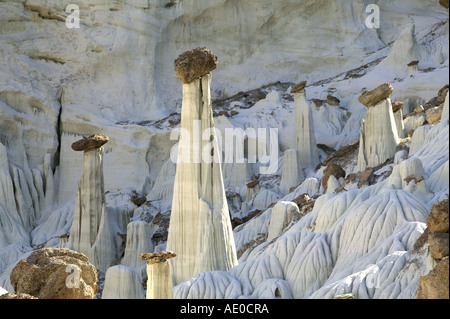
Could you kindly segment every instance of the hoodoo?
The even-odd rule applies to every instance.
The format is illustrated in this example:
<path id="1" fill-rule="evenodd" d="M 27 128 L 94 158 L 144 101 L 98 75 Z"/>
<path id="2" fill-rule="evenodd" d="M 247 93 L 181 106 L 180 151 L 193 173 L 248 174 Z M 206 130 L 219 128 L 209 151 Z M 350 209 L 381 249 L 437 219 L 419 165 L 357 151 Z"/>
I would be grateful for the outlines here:
<path id="1" fill-rule="evenodd" d="M 319 162 L 319 157 L 314 132 L 314 128 L 311 110 L 306 101 L 305 92 L 306 81 L 302 81 L 293 88 L 290 92 L 294 95 L 295 111 L 295 140 L 294 147 L 300 151 L 300 162 L 303 168 L 314 168 Z"/>
<path id="2" fill-rule="evenodd" d="M 374 167 L 384 162 L 388 159 L 393 158 L 395 154 L 397 145 L 399 144 L 399 138 L 391 103 L 390 96 L 394 90 L 390 83 L 385 83 L 370 91 L 366 91 L 361 94 L 359 98 L 359 102 L 367 107 L 366 117 L 362 122 L 360 136 L 360 147 L 358 157 L 357 171 L 362 171 L 367 167 Z"/>
<path id="3" fill-rule="evenodd" d="M 210 91 L 211 71 L 217 67 L 217 58 L 212 52 L 205 48 L 198 48 L 181 54 L 175 61 L 175 72 L 183 84 L 183 95 L 181 117 L 181 129 L 190 132 L 190 140 L 180 137 L 170 222 L 168 234 L 167 249 L 177 253 L 177 258 L 171 259 L 172 273 L 172 278 L 175 285 L 202 271 L 211 270 L 228 270 L 237 264 L 236 251 L 224 186 L 221 166 L 217 158 L 220 153 L 219 147 L 214 129 Z"/>
<path id="4" fill-rule="evenodd" d="M 74 217 L 69 237 L 68 248 L 75 250 L 90 257 L 91 253 L 91 248 L 95 242 L 98 232 L 105 207 L 105 199 L 103 169 L 103 156 L 104 150 L 103 145 L 109 141 L 108 137 L 101 134 L 97 134 L 82 139 L 72 144 L 72 149 L 76 151 L 84 151 L 84 168 L 83 175 L 78 184 L 78 188 L 75 206 Z"/>
<path id="5" fill-rule="evenodd" d="M 140 260 L 147 260 L 147 288 L 146 299 L 173 299 L 173 293 L 171 273 L 170 265 L 168 261 L 170 259 L 176 257 L 175 253 L 168 251 L 161 252 L 145 254 L 140 254 Z"/>

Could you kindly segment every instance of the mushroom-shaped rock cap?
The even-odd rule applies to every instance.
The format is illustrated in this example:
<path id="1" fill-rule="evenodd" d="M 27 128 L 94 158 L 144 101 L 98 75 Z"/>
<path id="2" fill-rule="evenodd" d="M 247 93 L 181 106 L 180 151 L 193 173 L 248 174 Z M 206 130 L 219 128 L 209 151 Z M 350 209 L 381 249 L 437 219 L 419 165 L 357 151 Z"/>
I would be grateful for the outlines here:
<path id="1" fill-rule="evenodd" d="M 303 91 L 306 86 L 307 81 L 303 81 L 299 83 L 291 89 L 291 93 L 299 93 Z"/>
<path id="2" fill-rule="evenodd" d="M 99 148 L 110 140 L 109 139 L 108 137 L 102 134 L 98 134 L 94 135 L 91 135 L 73 143 L 71 148 L 75 151 L 87 151 Z"/>
<path id="3" fill-rule="evenodd" d="M 151 264 L 162 262 L 166 261 L 166 260 L 177 256 L 176 255 L 174 252 L 168 251 L 163 251 L 161 252 L 140 254 L 140 259 L 143 260 L 147 260 L 148 263 Z"/>
<path id="4" fill-rule="evenodd" d="M 404 103 L 405 102 L 400 101 L 396 101 L 392 103 L 392 109 L 394 113 L 401 109 Z"/>
<path id="5" fill-rule="evenodd" d="M 384 99 L 385 99 L 389 98 L 393 91 L 393 88 L 390 83 L 384 83 L 373 90 L 371 91 L 366 91 L 362 93 L 359 97 L 358 101 L 367 107 L 372 107 L 376 105 Z"/>
<path id="6" fill-rule="evenodd" d="M 218 63 L 218 57 L 209 50 L 204 47 L 200 47 L 183 53 L 174 61 L 175 72 L 180 81 L 184 83 L 190 83 L 196 79 L 208 74 L 217 67 Z"/>

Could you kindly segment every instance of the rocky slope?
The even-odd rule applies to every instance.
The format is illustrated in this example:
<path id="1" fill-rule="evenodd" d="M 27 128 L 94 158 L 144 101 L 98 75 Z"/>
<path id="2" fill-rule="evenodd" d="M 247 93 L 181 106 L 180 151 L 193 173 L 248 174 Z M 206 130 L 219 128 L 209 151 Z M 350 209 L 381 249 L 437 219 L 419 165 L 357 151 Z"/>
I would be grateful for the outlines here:
<path id="1" fill-rule="evenodd" d="M 77 185 L 83 174 L 82 154 L 71 149 L 71 144 L 85 136 L 101 133 L 111 138 L 104 148 L 103 168 L 106 205 L 99 243 L 111 265 L 101 265 L 99 278 L 103 278 L 109 266 L 121 264 L 120 273 L 128 273 L 123 268 L 137 269 L 133 276 L 145 276 L 142 264 L 128 254 L 142 247 L 136 237 L 152 238 L 146 249 L 163 250 L 167 240 L 176 165 L 169 159 L 177 140 L 171 137 L 173 129 L 180 126 L 182 89 L 174 71 L 173 61 L 181 52 L 205 45 L 219 57 L 219 64 L 213 75 L 211 90 L 215 126 L 225 135 L 225 128 L 278 128 L 278 171 L 268 175 L 260 174 L 261 163 L 222 164 L 223 178 L 233 226 L 239 265 L 224 273 L 204 272 L 175 288 L 175 297 L 259 297 L 330 298 L 351 292 L 356 298 L 414 298 L 420 275 L 424 275 L 433 267 L 425 252 L 413 251 L 414 243 L 424 231 L 427 216 L 433 204 L 448 197 L 448 100 L 442 90 L 448 82 L 448 11 L 436 1 L 380 1 L 380 29 L 365 26 L 367 1 L 261 1 L 257 3 L 237 0 L 192 1 L 144 0 L 122 1 L 77 1 L 80 11 L 80 28 L 67 28 L 65 6 L 55 0 L 24 0 L 0 3 L 0 287 L 12 290 L 9 275 L 17 262 L 27 257 L 35 248 L 65 246 L 74 215 Z M 361 173 L 357 168 L 361 123 L 368 109 L 357 100 L 362 91 L 374 89 L 385 81 L 392 84 L 391 102 L 401 101 L 404 127 L 394 157 Z M 292 88 L 303 79 L 307 81 L 305 96 L 314 124 L 314 133 L 322 166 L 304 168 L 300 185 L 281 187 L 285 151 L 295 148 L 295 106 Z M 330 175 L 325 169 L 331 159 L 343 168 L 346 176 Z M 275 205 L 295 201 L 299 211 Z M 418 69 L 412 75 L 407 63 L 418 59 Z M 272 219 L 273 211 L 284 220 L 276 227 Z M 371 285 L 374 279 L 383 282 L 381 286 Z"/>

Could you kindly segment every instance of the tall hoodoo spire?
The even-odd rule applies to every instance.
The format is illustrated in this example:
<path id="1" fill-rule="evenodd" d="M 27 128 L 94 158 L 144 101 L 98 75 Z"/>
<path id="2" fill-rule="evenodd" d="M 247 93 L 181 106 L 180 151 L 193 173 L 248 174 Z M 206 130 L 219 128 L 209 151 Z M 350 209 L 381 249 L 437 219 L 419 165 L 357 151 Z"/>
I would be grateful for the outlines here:
<path id="1" fill-rule="evenodd" d="M 311 110 L 305 98 L 305 91 L 306 81 L 302 81 L 293 88 L 290 92 L 294 95 L 295 113 L 295 139 L 294 148 L 300 151 L 300 163 L 303 168 L 315 168 L 320 161 L 314 132 L 314 128 Z"/>
<path id="2" fill-rule="evenodd" d="M 390 98 L 393 88 L 390 83 L 384 83 L 371 91 L 364 91 L 357 100 L 368 108 L 365 119 L 362 121 L 360 137 L 360 147 L 358 157 L 357 171 L 362 171 L 367 167 L 374 167 L 384 162 L 388 159 L 393 158 L 396 152 L 396 148 L 399 143 L 399 139 L 398 132 Z"/>
<path id="3" fill-rule="evenodd" d="M 217 66 L 217 57 L 209 50 L 205 48 L 199 48 L 182 53 L 175 61 L 175 72 L 183 84 L 183 94 L 181 118 L 181 129 L 184 133 L 180 137 L 172 206 L 167 245 L 167 249 L 177 253 L 177 258 L 171 259 L 173 284 L 177 284 L 200 272 L 210 270 L 228 270 L 237 264 L 237 256 L 225 192 L 219 155 L 220 151 L 214 128 L 210 91 L 211 73 Z"/>
<path id="4" fill-rule="evenodd" d="M 98 232 L 105 207 L 105 199 L 103 169 L 103 156 L 104 150 L 103 145 L 109 141 L 108 137 L 101 134 L 97 134 L 82 139 L 72 144 L 73 151 L 84 151 L 84 168 L 83 175 L 78 184 L 78 188 L 75 207 L 74 217 L 70 233 L 68 247 L 89 256 L 91 255 L 91 248 L 95 242 Z"/>

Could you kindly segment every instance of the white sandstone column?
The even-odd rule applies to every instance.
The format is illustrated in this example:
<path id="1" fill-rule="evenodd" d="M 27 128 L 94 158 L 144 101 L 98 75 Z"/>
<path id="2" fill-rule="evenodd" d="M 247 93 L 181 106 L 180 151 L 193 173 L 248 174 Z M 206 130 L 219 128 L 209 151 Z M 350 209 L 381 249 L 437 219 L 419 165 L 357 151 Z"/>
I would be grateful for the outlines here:
<path id="1" fill-rule="evenodd" d="M 172 268 L 172 278 L 175 285 L 202 271 L 215 270 L 228 270 L 237 264 L 237 256 L 225 192 L 222 174 L 221 165 L 218 161 L 220 151 L 214 131 L 210 91 L 211 71 L 216 68 L 217 58 L 212 52 L 204 48 L 198 48 L 181 54 L 175 61 L 175 70 L 179 79 L 183 82 L 183 94 L 181 118 L 181 130 L 186 133 L 181 135 L 179 145 L 171 215 L 167 243 L 168 250 L 177 252 L 177 258 L 170 261 Z"/>
<path id="2" fill-rule="evenodd" d="M 176 255 L 175 253 L 168 251 L 155 253 L 145 254 L 141 254 L 139 259 L 147 260 L 147 286 L 146 299 L 173 299 L 173 291 L 171 269 L 168 259 L 175 257 Z"/>
<path id="3" fill-rule="evenodd" d="M 303 182 L 305 178 L 301 165 L 300 159 L 301 155 L 299 150 L 295 149 L 285 150 L 284 156 L 283 169 L 280 185 L 280 190 L 283 195 L 289 194 L 291 187 L 295 187 L 299 185 Z"/>
<path id="4" fill-rule="evenodd" d="M 290 92 L 294 95 L 295 113 L 295 140 L 294 147 L 300 151 L 300 161 L 302 168 L 315 168 L 319 162 L 319 158 L 317 146 L 314 133 L 314 127 L 311 110 L 305 98 L 305 91 L 306 81 L 302 81 L 293 88 Z"/>
<path id="5" fill-rule="evenodd" d="M 384 83 L 372 91 L 366 91 L 359 97 L 359 101 L 368 108 L 365 119 L 362 121 L 360 137 L 360 142 L 357 167 L 357 171 L 362 171 L 367 167 L 373 167 L 385 162 L 387 160 L 394 157 L 399 140 L 390 98 L 393 90 L 392 86 L 388 83 Z"/>
<path id="6" fill-rule="evenodd" d="M 405 136 L 403 118 L 403 113 L 402 108 L 404 103 L 399 101 L 397 101 L 392 103 L 392 108 L 398 136 L 400 138 L 404 138 Z"/>
<path id="7" fill-rule="evenodd" d="M 84 168 L 83 175 L 78 185 L 73 222 L 70 233 L 68 243 L 68 248 L 75 250 L 89 256 L 90 250 L 96 239 L 100 225 L 100 223 L 105 207 L 104 181 L 103 174 L 103 156 L 104 150 L 102 146 L 110 139 L 104 135 L 95 135 L 83 139 L 72 144 L 72 149 L 76 151 L 84 151 Z"/>

